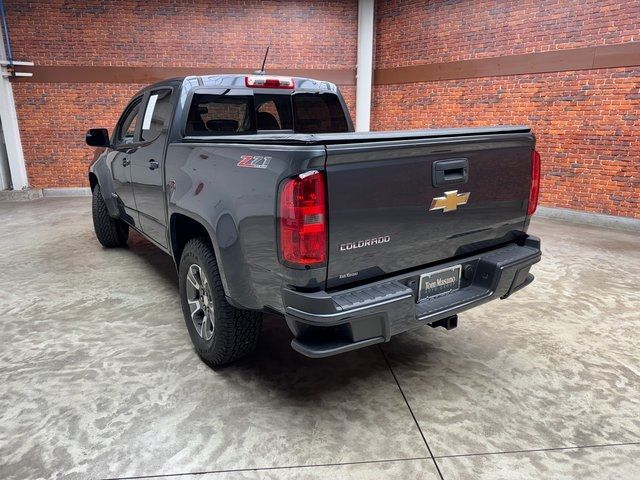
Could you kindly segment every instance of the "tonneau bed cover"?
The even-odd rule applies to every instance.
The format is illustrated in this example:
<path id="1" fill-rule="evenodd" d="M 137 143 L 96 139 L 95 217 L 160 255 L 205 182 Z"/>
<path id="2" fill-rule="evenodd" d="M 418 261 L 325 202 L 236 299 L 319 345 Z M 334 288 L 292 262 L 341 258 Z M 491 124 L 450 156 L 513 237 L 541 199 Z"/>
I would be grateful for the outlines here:
<path id="1" fill-rule="evenodd" d="M 526 134 L 532 132 L 528 126 L 493 126 L 488 127 L 451 128 L 399 131 L 356 132 L 317 134 L 285 133 L 265 133 L 240 135 L 185 136 L 182 141 L 190 143 L 234 143 L 267 144 L 291 144 L 322 145 L 377 142 L 450 137 L 470 137 L 488 135 L 521 133 Z"/>

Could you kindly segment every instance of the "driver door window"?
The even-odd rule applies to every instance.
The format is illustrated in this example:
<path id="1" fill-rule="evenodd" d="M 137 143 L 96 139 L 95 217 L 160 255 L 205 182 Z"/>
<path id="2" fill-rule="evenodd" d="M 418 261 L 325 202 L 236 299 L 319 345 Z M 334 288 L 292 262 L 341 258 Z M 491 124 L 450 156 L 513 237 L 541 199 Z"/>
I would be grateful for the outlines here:
<path id="1" fill-rule="evenodd" d="M 115 144 L 117 145 L 134 143 L 138 140 L 136 138 L 139 113 L 139 109 L 142 97 L 139 97 L 132 102 L 123 115 L 116 130 Z"/>

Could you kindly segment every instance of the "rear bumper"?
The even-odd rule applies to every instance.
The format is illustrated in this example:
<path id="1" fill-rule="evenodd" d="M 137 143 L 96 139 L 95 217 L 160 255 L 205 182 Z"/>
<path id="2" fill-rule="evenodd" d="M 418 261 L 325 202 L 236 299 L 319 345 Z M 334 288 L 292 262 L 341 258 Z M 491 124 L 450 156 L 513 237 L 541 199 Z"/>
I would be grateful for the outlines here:
<path id="1" fill-rule="evenodd" d="M 301 354 L 311 357 L 325 357 L 387 341 L 394 335 L 421 326 L 430 325 L 495 298 L 505 298 L 532 282 L 534 277 L 529 272 L 531 266 L 541 259 L 540 239 L 529 235 L 523 246 L 512 244 L 476 255 L 350 289 L 333 293 L 321 292 L 308 293 L 287 289 L 282 290 L 287 323 L 295 336 L 291 346 Z M 454 292 L 416 303 L 420 275 L 454 265 L 471 266 L 473 270 L 461 279 L 461 288 Z"/>

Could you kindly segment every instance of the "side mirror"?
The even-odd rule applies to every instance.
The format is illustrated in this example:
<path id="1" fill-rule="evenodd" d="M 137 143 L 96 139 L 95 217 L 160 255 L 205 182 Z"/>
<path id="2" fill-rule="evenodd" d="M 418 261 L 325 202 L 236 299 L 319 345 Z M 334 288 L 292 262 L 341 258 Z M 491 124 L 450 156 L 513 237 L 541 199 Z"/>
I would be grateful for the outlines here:
<path id="1" fill-rule="evenodd" d="M 94 147 L 109 147 L 110 145 L 108 130 L 104 128 L 94 128 L 87 131 L 85 138 L 87 145 Z"/>

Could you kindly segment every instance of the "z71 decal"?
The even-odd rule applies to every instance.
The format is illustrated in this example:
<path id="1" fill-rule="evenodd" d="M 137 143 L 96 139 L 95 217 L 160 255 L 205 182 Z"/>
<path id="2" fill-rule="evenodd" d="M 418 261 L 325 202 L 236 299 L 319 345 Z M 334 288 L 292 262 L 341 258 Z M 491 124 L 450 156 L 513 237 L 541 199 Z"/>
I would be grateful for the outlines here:
<path id="1" fill-rule="evenodd" d="M 255 155 L 257 156 L 247 155 L 240 156 L 240 160 L 237 164 L 238 167 L 251 168 L 267 168 L 272 158 L 273 157 L 267 156 L 263 156 Z"/>

